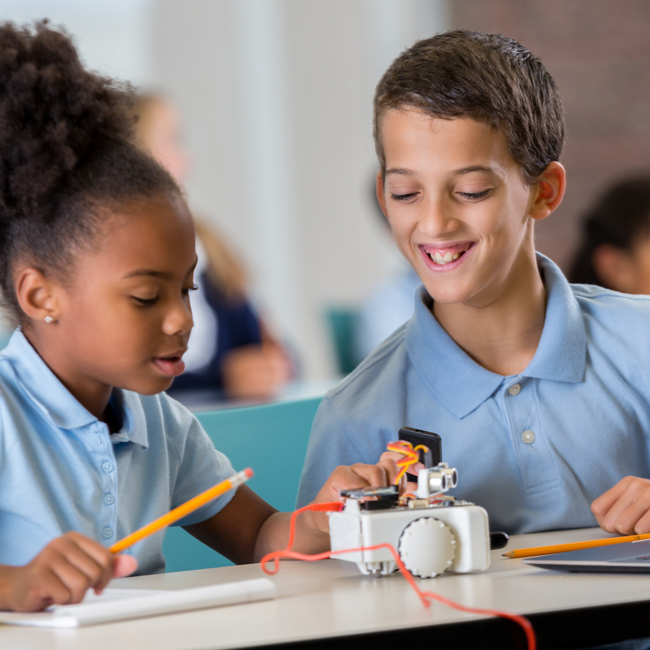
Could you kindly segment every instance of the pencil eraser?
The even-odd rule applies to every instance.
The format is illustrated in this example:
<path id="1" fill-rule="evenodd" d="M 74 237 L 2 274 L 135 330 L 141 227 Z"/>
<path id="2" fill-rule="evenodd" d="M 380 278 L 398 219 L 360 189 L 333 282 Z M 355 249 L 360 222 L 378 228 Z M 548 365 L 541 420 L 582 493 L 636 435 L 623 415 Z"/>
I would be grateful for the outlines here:
<path id="1" fill-rule="evenodd" d="M 253 470 L 250 468 L 246 468 L 243 472 L 248 479 L 252 478 L 254 474 Z"/>

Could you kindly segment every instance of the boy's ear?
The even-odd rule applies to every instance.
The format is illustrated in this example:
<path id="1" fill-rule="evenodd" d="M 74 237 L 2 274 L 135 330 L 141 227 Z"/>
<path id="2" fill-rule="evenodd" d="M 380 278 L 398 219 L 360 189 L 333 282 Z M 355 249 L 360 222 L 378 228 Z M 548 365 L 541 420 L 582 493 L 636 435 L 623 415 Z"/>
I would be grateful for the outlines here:
<path id="1" fill-rule="evenodd" d="M 58 320 L 60 315 L 59 311 L 58 284 L 34 267 L 26 267 L 20 273 L 16 282 L 16 297 L 23 312 L 33 321 L 44 321 L 48 316 L 52 319 L 46 322 L 54 322 Z"/>
<path id="2" fill-rule="evenodd" d="M 566 173 L 564 168 L 559 162 L 556 161 L 549 163 L 534 187 L 536 191 L 530 213 L 531 217 L 536 220 L 541 220 L 547 217 L 558 207 L 562 200 L 566 185 Z"/>
<path id="3" fill-rule="evenodd" d="M 385 197 L 384 184 L 384 178 L 381 170 L 378 170 L 376 177 L 376 194 L 379 205 L 385 218 L 387 218 L 387 214 Z"/>

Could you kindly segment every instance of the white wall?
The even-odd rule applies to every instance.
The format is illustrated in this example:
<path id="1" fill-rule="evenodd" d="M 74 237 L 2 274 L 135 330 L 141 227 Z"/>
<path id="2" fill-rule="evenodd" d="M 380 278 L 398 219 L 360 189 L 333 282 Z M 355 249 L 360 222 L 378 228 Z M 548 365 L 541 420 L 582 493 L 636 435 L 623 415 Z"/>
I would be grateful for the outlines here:
<path id="1" fill-rule="evenodd" d="M 408 44 L 446 28 L 446 3 L 441 0 L 155 0 L 153 11 L 154 78 L 158 87 L 169 92 L 177 102 L 185 122 L 187 144 L 194 157 L 194 171 L 186 187 L 194 210 L 217 225 L 244 256 L 252 271 L 260 302 L 272 323 L 298 348 L 307 376 L 320 378 L 334 372 L 333 355 L 322 312 L 328 304 L 356 304 L 380 278 L 395 269 L 401 262 L 370 198 L 370 185 L 376 166 L 371 135 L 371 101 L 375 84 L 390 61 Z"/>
<path id="2" fill-rule="evenodd" d="M 21 23 L 30 23 L 47 17 L 53 26 L 63 26 L 74 38 L 83 60 L 88 67 L 101 73 L 138 84 L 151 82 L 153 68 L 149 24 L 149 17 L 152 10 L 151 0 L 0 0 L 0 19 Z"/>
<path id="3" fill-rule="evenodd" d="M 391 60 L 413 41 L 447 28 L 446 0 L 0 0 L 0 19 L 25 22 L 46 17 L 72 34 L 85 63 L 92 69 L 152 89 L 165 91 L 176 101 L 184 121 L 187 147 L 193 156 L 193 171 L 186 187 L 193 210 L 219 228 L 243 256 L 252 273 L 257 299 L 273 326 L 292 343 L 302 361 L 306 378 L 322 378 L 334 372 L 333 352 L 323 316 L 327 304 L 357 304 L 373 285 L 402 263 L 372 201 L 370 187 L 376 166 L 371 135 L 371 101 L 375 84 Z"/>

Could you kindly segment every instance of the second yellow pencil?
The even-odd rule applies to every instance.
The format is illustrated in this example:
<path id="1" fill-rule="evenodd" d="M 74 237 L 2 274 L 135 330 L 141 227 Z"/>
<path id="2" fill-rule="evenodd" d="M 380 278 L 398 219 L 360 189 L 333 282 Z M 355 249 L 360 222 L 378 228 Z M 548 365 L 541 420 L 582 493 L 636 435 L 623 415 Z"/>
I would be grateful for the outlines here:
<path id="1" fill-rule="evenodd" d="M 580 542 L 528 548 L 510 551 L 502 555 L 509 558 L 529 557 L 532 556 L 553 554 L 558 553 L 620 543 L 637 541 L 650 539 L 650 534 L 643 534 L 620 537 L 616 537 Z"/>

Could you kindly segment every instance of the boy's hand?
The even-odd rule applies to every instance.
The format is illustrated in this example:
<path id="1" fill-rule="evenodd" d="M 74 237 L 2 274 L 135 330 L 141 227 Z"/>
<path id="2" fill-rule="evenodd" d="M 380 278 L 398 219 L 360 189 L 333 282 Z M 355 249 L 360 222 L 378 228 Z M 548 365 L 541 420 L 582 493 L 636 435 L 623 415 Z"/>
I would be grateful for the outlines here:
<path id="1" fill-rule="evenodd" d="M 96 593 L 100 593 L 111 579 L 130 575 L 137 567 L 137 561 L 130 555 L 114 555 L 107 549 L 93 540 L 75 532 L 70 532 L 53 540 L 28 564 L 20 567 L 6 566 L 0 567 L 0 609 L 8 609 L 20 612 L 41 610 L 52 604 L 71 604 L 81 602 L 88 588 L 94 588 Z"/>
<path id="2" fill-rule="evenodd" d="M 400 479 L 400 494 L 409 493 L 416 493 L 417 489 L 417 482 L 407 482 L 406 474 Z M 404 459 L 405 456 L 396 452 L 388 451 L 381 454 L 380 461 L 388 460 L 389 459 L 394 461 L 395 463 L 400 460 Z M 420 470 L 425 468 L 424 463 L 418 462 L 411 466 L 407 473 L 410 474 L 417 475 Z"/>
<path id="3" fill-rule="evenodd" d="M 350 466 L 340 466 L 335 469 L 317 495 L 313 503 L 331 502 L 340 500 L 340 491 L 348 489 L 361 489 L 369 487 L 384 487 L 392 485 L 399 470 L 393 458 L 382 458 L 378 464 L 372 465 L 358 463 Z M 327 514 L 323 512 L 311 512 L 301 516 L 311 515 L 312 523 L 318 530 L 324 533 L 329 533 L 329 524 Z"/>
<path id="4" fill-rule="evenodd" d="M 592 503 L 591 508 L 600 526 L 608 532 L 626 534 L 642 534 L 650 532 L 650 480 L 628 475 Z"/>

